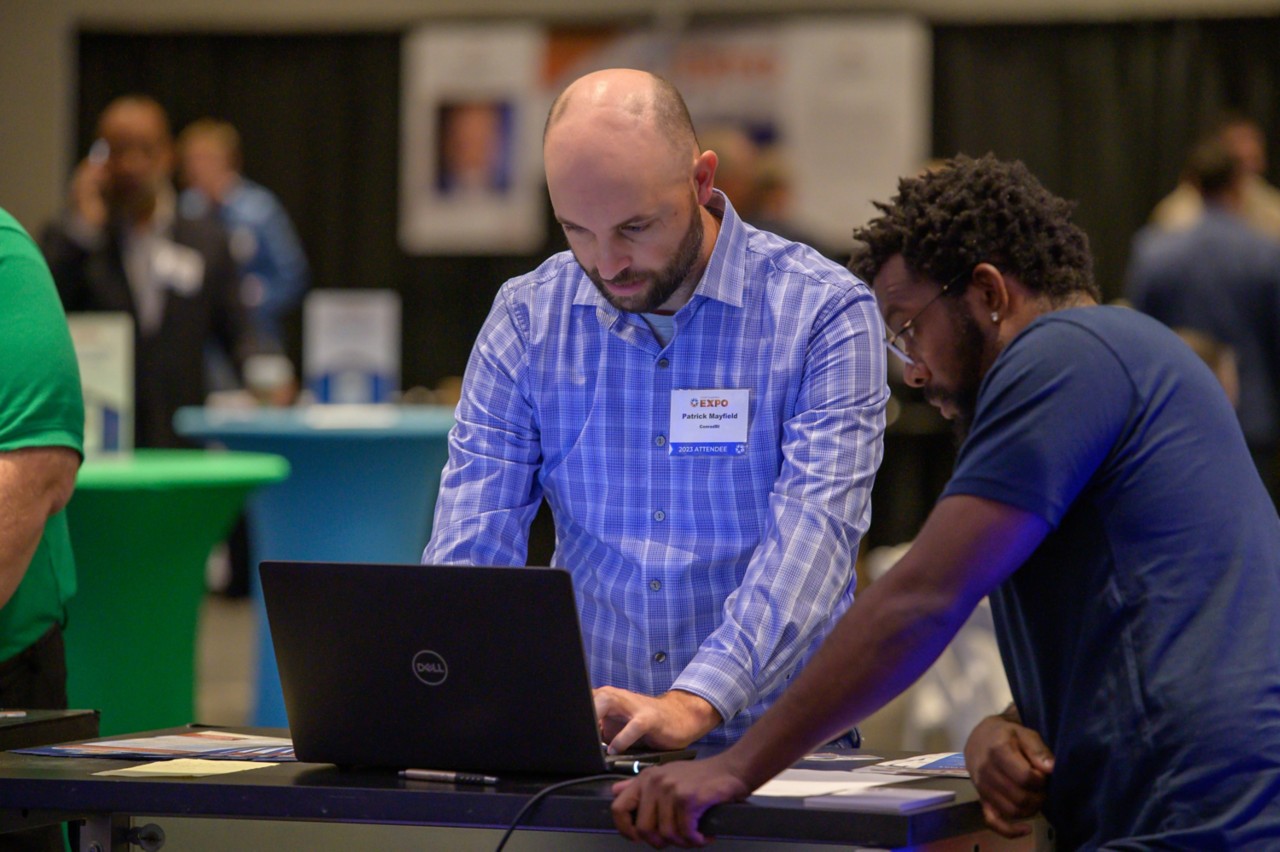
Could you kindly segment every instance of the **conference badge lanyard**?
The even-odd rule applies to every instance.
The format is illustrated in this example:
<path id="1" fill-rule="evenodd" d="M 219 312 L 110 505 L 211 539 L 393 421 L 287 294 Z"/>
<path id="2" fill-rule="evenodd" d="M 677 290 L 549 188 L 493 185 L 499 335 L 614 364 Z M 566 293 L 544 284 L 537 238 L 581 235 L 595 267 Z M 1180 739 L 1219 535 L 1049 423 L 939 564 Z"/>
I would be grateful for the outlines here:
<path id="1" fill-rule="evenodd" d="M 740 456 L 746 453 L 749 422 L 749 389 L 712 389 L 708 390 L 678 389 L 671 392 L 669 439 L 670 454 L 674 456 Z"/>

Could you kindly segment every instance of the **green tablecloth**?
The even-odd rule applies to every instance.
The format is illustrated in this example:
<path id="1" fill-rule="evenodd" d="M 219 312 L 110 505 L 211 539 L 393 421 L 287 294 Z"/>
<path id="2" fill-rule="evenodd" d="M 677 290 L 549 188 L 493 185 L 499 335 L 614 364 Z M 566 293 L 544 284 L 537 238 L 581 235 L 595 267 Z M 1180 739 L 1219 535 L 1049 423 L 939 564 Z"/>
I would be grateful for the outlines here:
<path id="1" fill-rule="evenodd" d="M 251 489 L 287 478 L 289 462 L 272 454 L 194 450 L 139 450 L 130 456 L 86 460 L 79 473 L 76 491 L 67 509 L 77 568 L 78 593 L 69 606 L 66 636 L 70 706 L 101 709 L 101 734 L 106 735 L 181 725 L 194 719 L 195 653 L 199 606 L 205 591 L 205 563 L 213 545 L 225 538 Z"/>

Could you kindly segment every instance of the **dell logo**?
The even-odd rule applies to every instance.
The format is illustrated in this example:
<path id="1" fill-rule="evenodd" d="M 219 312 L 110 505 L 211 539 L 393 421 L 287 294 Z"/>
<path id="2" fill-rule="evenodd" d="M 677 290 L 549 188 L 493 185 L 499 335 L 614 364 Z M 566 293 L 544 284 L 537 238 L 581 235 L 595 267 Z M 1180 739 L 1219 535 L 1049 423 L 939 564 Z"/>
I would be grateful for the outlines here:
<path id="1" fill-rule="evenodd" d="M 444 659 L 434 651 L 426 650 L 421 650 L 414 657 L 412 661 L 412 667 L 415 677 L 428 686 L 437 686 L 444 682 L 448 674 L 448 666 Z"/>

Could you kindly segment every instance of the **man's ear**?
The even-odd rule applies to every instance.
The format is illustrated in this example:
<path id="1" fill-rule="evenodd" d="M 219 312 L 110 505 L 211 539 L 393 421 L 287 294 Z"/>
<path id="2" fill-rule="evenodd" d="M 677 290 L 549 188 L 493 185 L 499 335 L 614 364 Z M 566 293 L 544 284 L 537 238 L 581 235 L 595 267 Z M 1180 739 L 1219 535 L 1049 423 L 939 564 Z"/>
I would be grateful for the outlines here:
<path id="1" fill-rule="evenodd" d="M 969 286 L 974 298 L 979 299 L 979 306 L 984 314 L 990 314 L 993 322 L 998 322 L 1009 314 L 1011 309 L 1011 298 L 1009 283 L 1002 272 L 994 265 L 985 262 L 977 265 L 974 269 Z"/>
<path id="2" fill-rule="evenodd" d="M 718 157 L 713 151 L 708 150 L 701 153 L 694 162 L 693 178 L 696 198 L 699 205 L 706 205 L 710 200 L 714 183 L 714 177 L 718 164 Z"/>

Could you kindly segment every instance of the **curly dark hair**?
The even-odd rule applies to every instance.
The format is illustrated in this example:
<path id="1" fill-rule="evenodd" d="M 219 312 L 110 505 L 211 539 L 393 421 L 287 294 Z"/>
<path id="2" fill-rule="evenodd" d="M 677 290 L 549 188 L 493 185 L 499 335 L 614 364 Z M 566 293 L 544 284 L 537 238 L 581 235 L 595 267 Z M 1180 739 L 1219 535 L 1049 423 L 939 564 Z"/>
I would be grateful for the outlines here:
<path id="1" fill-rule="evenodd" d="M 898 193 L 889 204 L 875 202 L 882 214 L 853 233 L 858 245 L 848 268 L 868 283 L 890 257 L 901 253 L 909 272 L 943 282 L 959 279 L 954 292 L 962 292 L 967 282 L 963 274 L 984 261 L 1019 279 L 1029 289 L 1046 297 L 1051 304 L 1059 304 L 1083 292 L 1100 301 L 1101 295 L 1092 275 L 1092 260 L 1086 234 L 1069 219 L 1075 204 L 1057 197 L 1044 188 L 1020 161 L 999 161 L 992 153 L 977 159 L 961 155 L 924 174 L 900 179 Z"/>

